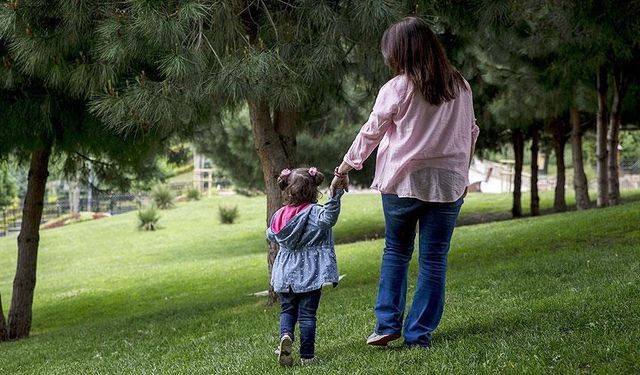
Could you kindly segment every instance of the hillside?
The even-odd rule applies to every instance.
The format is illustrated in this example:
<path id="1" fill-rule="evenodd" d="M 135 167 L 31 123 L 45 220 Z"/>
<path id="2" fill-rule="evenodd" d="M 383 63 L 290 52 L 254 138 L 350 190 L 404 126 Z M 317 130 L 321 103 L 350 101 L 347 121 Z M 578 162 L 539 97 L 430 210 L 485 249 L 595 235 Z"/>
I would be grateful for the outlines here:
<path id="1" fill-rule="evenodd" d="M 430 351 L 398 349 L 376 350 L 363 345 L 373 326 L 373 307 L 383 240 L 375 240 L 339 245 L 337 249 L 340 273 L 348 275 L 337 289 L 325 289 L 318 319 L 317 355 L 321 358 L 318 367 L 300 372 L 354 373 L 425 373 L 566 372 L 631 373 L 640 371 L 640 329 L 638 325 L 640 290 L 640 202 L 618 207 L 459 227 L 452 242 L 445 316 L 434 338 L 434 346 Z M 277 342 L 278 308 L 264 306 L 264 300 L 246 295 L 266 287 L 266 271 L 263 233 L 264 199 L 233 196 L 183 204 L 163 212 L 158 232 L 140 232 L 135 229 L 135 214 L 126 214 L 42 232 L 32 338 L 0 345 L 0 373 L 281 373 L 272 352 Z M 358 229 L 365 233 L 378 231 L 381 222 L 379 200 L 376 195 L 352 194 L 344 198 L 344 211 L 335 233 L 338 238 Z M 6 312 L 15 264 L 15 238 L 0 239 L 0 289 Z M 216 210 L 221 199 L 240 205 L 240 222 L 227 226 L 218 223 Z M 471 197 L 467 210 L 482 206 Z M 415 258 L 411 272 L 415 278 Z"/>

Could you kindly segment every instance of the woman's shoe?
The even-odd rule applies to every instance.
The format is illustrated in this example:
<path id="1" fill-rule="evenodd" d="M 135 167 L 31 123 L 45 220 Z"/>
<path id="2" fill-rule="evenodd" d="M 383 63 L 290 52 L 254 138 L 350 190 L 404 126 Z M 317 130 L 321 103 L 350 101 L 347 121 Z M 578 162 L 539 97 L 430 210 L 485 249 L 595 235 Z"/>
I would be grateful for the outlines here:
<path id="1" fill-rule="evenodd" d="M 385 346 L 390 342 L 397 339 L 402 335 L 398 334 L 394 334 L 382 335 L 378 334 L 374 331 L 367 339 L 367 344 L 373 346 Z"/>
<path id="2" fill-rule="evenodd" d="M 278 361 L 281 366 L 292 366 L 293 362 L 292 355 L 292 341 L 289 335 L 283 335 L 280 342 L 279 348 Z"/>

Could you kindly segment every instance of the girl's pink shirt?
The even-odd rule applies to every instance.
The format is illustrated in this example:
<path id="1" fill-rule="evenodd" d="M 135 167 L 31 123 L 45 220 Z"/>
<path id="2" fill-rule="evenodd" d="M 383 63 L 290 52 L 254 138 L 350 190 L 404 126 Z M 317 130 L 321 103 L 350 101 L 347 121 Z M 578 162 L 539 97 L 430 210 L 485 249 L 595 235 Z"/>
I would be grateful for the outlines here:
<path id="1" fill-rule="evenodd" d="M 466 89 L 461 89 L 455 99 L 436 106 L 429 104 L 420 93 L 413 89 L 413 83 L 404 75 L 398 75 L 386 83 L 380 90 L 369 118 L 360 130 L 343 160 L 357 170 L 362 169 L 362 164 L 378 146 L 375 177 L 371 187 L 384 193 L 396 194 L 401 197 L 410 197 L 431 202 L 453 202 L 461 197 L 469 183 L 468 178 L 470 160 L 479 131 L 475 123 L 471 88 L 465 80 Z"/>
<path id="2" fill-rule="evenodd" d="M 284 206 L 277 211 L 274 215 L 271 224 L 271 229 L 274 234 L 276 234 L 281 231 L 284 226 L 296 215 L 303 210 L 308 207 L 312 203 L 304 203 L 297 206 L 288 205 Z"/>

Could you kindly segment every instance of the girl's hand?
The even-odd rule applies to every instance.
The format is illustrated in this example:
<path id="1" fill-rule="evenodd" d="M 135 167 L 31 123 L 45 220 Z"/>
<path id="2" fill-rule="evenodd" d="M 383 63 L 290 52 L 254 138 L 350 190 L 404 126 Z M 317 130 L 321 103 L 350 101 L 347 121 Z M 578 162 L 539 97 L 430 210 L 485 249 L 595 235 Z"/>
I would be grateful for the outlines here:
<path id="1" fill-rule="evenodd" d="M 341 188 L 348 192 L 349 183 L 349 179 L 347 173 L 353 168 L 347 163 L 344 160 L 339 166 L 335 168 L 334 175 L 330 188 L 330 193 L 332 197 L 335 195 L 335 189 Z"/>
<path id="2" fill-rule="evenodd" d="M 348 192 L 349 184 L 349 179 L 347 175 L 343 176 L 345 177 L 334 177 L 331 183 L 330 190 L 330 194 L 332 198 L 335 194 L 336 189 L 342 188 L 343 189 L 347 192 Z"/>

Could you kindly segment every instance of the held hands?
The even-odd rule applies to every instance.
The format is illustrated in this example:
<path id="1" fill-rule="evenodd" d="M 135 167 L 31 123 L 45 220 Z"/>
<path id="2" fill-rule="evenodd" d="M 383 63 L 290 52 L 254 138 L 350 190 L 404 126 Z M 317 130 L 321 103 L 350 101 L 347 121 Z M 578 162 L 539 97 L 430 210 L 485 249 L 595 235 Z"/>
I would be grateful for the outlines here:
<path id="1" fill-rule="evenodd" d="M 336 189 L 343 189 L 348 193 L 349 183 L 348 173 L 352 168 L 350 165 L 343 161 L 341 165 L 335 168 L 334 173 L 334 177 L 331 183 L 330 189 L 330 193 L 331 197 L 335 196 Z"/>
<path id="2" fill-rule="evenodd" d="M 348 192 L 349 184 L 349 179 L 347 175 L 344 175 L 344 177 L 340 177 L 336 176 L 333 179 L 331 183 L 330 190 L 330 195 L 332 198 L 335 194 L 336 189 L 343 189 Z"/>

